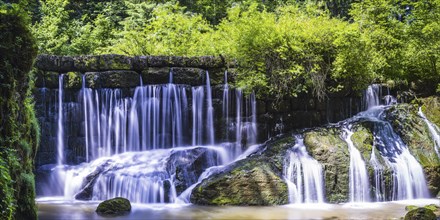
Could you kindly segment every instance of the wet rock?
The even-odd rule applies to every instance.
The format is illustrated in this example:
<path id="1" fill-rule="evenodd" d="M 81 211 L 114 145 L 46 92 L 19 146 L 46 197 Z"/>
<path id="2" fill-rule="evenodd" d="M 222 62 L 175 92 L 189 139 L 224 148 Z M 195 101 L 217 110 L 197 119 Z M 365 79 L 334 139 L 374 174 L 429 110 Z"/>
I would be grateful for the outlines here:
<path id="1" fill-rule="evenodd" d="M 35 86 L 38 88 L 44 88 L 42 87 L 51 88 L 58 88 L 59 74 L 58 72 L 49 71 L 37 70 L 35 74 L 36 78 L 35 81 Z"/>
<path id="2" fill-rule="evenodd" d="M 304 143 L 312 157 L 322 164 L 324 173 L 326 198 L 328 202 L 333 203 L 347 202 L 349 194 L 349 171 L 350 159 L 348 147 L 345 141 L 340 138 L 340 132 L 334 128 L 324 128 L 318 130 L 306 132 L 304 135 Z"/>
<path id="3" fill-rule="evenodd" d="M 432 210 L 430 210 L 426 208 L 417 208 L 407 213 L 404 218 L 406 220 L 435 220 L 436 218 L 436 217 Z"/>
<path id="4" fill-rule="evenodd" d="M 267 144 L 262 151 L 254 154 L 248 158 L 239 161 L 233 164 L 216 174 L 205 180 L 194 189 L 191 196 L 191 202 L 195 204 L 206 205 L 280 205 L 288 203 L 288 193 L 287 186 L 282 176 L 283 162 L 287 149 L 293 146 L 294 142 L 292 137 L 286 137 Z"/>
<path id="5" fill-rule="evenodd" d="M 114 216 L 123 215 L 128 214 L 131 210 L 131 205 L 129 200 L 121 197 L 117 197 L 112 199 L 106 200 L 104 201 L 99 204 L 96 210 L 96 212 L 100 215 L 109 216 L 107 215 Z"/>
<path id="6" fill-rule="evenodd" d="M 428 186 L 428 190 L 429 190 L 432 197 L 436 197 L 440 192 L 440 166 L 427 166 L 423 167 L 427 182 Z"/>
<path id="7" fill-rule="evenodd" d="M 133 71 L 120 71 L 115 71 L 93 72 L 86 72 L 86 79 L 87 81 L 86 86 L 92 88 L 128 88 L 135 87 L 140 85 L 140 79 L 139 74 Z"/>
<path id="8" fill-rule="evenodd" d="M 97 168 L 85 178 L 83 186 L 82 186 L 80 191 L 73 197 L 78 200 L 91 200 L 93 196 L 93 188 L 96 182 L 96 181 L 100 175 L 109 169 L 110 162 L 108 161 L 107 161 Z"/>
<path id="9" fill-rule="evenodd" d="M 48 55 L 42 54 L 43 55 L 38 55 L 35 61 L 35 67 L 36 67 L 41 70 L 58 72 L 63 73 L 61 72 L 66 72 L 73 71 L 74 61 L 73 57 L 65 56 Z"/>
<path id="10" fill-rule="evenodd" d="M 170 77 L 170 68 L 168 67 L 159 67 L 161 68 L 155 67 L 150 67 L 146 70 L 143 70 L 141 74 L 142 75 L 142 79 L 144 84 L 164 84 L 169 83 Z"/>
<path id="11" fill-rule="evenodd" d="M 202 79 L 205 74 L 205 71 L 201 69 L 197 68 L 192 68 L 173 67 L 171 70 L 173 74 L 173 83 L 178 84 L 184 84 L 194 86 L 201 85 L 205 83 Z"/>
<path id="12" fill-rule="evenodd" d="M 209 167 L 217 165 L 216 161 L 217 155 L 213 152 L 205 148 L 193 148 L 195 149 L 181 151 L 179 150 L 172 153 L 167 163 L 167 170 L 169 174 L 175 174 L 174 184 L 178 195 L 182 193 L 186 189 L 193 184 L 196 183 L 199 177 L 204 170 Z"/>

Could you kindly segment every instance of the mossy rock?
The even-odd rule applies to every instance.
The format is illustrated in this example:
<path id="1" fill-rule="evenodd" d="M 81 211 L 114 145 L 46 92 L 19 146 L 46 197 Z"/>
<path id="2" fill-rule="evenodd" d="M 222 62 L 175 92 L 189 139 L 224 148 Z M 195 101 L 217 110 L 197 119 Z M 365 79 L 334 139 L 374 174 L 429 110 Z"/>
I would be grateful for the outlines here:
<path id="1" fill-rule="evenodd" d="M 120 71 L 115 71 L 93 72 L 86 72 L 86 82 L 87 80 L 86 86 L 90 88 L 132 88 L 140 85 L 140 77 L 138 73 L 132 71 L 118 70 Z"/>
<path id="2" fill-rule="evenodd" d="M 429 209 L 425 208 L 419 208 L 412 210 L 407 213 L 404 218 L 404 220 L 436 220 L 436 217 L 433 211 Z"/>
<path id="3" fill-rule="evenodd" d="M 363 158 L 366 163 L 370 160 L 373 144 L 374 137 L 372 132 L 370 128 L 366 128 L 368 127 L 368 123 L 359 123 L 352 127 L 353 134 L 351 137 L 351 139 L 355 147 L 359 150 L 362 155 Z"/>
<path id="4" fill-rule="evenodd" d="M 283 177 L 283 163 L 287 150 L 295 144 L 293 137 L 287 136 L 267 143 L 260 151 L 247 158 L 234 163 L 229 166 L 224 170 L 206 179 L 193 190 L 190 200 L 193 204 L 208 205 L 251 205 L 255 206 L 262 205 L 280 205 L 288 203 L 288 189 Z"/>
<path id="5" fill-rule="evenodd" d="M 432 96 L 427 98 L 419 99 L 419 100 L 422 104 L 422 110 L 425 115 L 429 121 L 430 120 L 433 123 L 439 127 L 440 127 L 440 97 L 438 96 Z"/>
<path id="6" fill-rule="evenodd" d="M 304 143 L 312 157 L 322 164 L 324 173 L 325 183 L 325 190 L 327 202 L 334 203 L 347 202 L 349 197 L 349 169 L 350 159 L 348 147 L 345 141 L 341 139 L 339 130 L 335 128 L 322 128 L 322 129 L 306 132 L 304 135 Z"/>
<path id="7" fill-rule="evenodd" d="M 195 188 L 191 196 L 191 202 L 195 204 L 204 205 L 251 205 L 255 206 L 266 205 L 282 205 L 288 203 L 288 191 L 286 183 L 282 178 L 273 168 L 267 160 L 256 158 L 251 158 L 235 163 L 233 167 L 204 181 Z"/>
<path id="8" fill-rule="evenodd" d="M 64 78 L 64 88 L 69 89 L 80 89 L 82 86 L 82 76 L 80 72 L 67 72 Z"/>
<path id="9" fill-rule="evenodd" d="M 96 211 L 99 215 L 103 215 L 105 216 L 109 215 L 113 216 L 122 215 L 128 214 L 131 210 L 131 205 L 129 200 L 121 197 L 117 197 L 112 199 L 106 200 L 100 203 L 97 208 Z"/>
<path id="10" fill-rule="evenodd" d="M 417 105 L 407 104 L 400 104 L 392 107 L 386 111 L 386 120 L 390 121 L 391 124 L 395 132 L 401 137 L 403 141 L 408 147 L 411 153 L 418 161 L 422 166 L 436 166 L 440 164 L 440 160 L 434 149 L 435 146 L 430 134 L 429 130 L 426 124 L 421 117 L 417 114 L 418 110 Z"/>

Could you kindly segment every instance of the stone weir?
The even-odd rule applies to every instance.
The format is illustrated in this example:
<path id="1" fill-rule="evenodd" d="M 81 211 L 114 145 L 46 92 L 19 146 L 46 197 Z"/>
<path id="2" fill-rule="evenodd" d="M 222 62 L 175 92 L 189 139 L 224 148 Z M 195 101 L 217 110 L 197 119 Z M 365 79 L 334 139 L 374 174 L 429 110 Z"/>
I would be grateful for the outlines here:
<path id="1" fill-rule="evenodd" d="M 63 117 L 66 137 L 65 144 L 73 151 L 77 151 L 85 144 L 84 132 L 84 119 L 80 109 L 81 105 L 80 91 L 84 86 L 93 90 L 108 89 L 120 89 L 123 97 L 133 96 L 135 88 L 141 85 L 158 85 L 171 83 L 188 86 L 188 109 L 192 104 L 191 87 L 206 85 L 206 78 L 208 72 L 212 91 L 212 102 L 215 132 L 215 141 L 228 141 L 228 126 L 234 126 L 238 123 L 237 118 L 237 111 L 241 111 L 243 115 L 243 123 L 251 121 L 250 108 L 244 107 L 249 105 L 250 99 L 244 98 L 240 102 L 243 107 L 238 109 L 235 99 L 241 92 L 235 92 L 228 94 L 234 98 L 230 100 L 229 107 L 225 115 L 224 104 L 225 88 L 232 89 L 236 75 L 239 71 L 239 65 L 233 62 L 227 62 L 224 58 L 211 56 L 191 57 L 163 56 L 140 56 L 130 57 L 119 55 L 80 56 L 69 56 L 39 55 L 35 61 L 36 73 L 34 98 L 37 114 L 41 127 L 41 142 L 36 162 L 37 166 L 54 163 L 57 145 L 57 120 L 59 113 L 57 108 L 60 74 L 63 74 Z M 331 94 L 324 100 L 319 100 L 308 94 L 303 94 L 296 97 L 285 98 L 278 107 L 273 107 L 274 100 L 270 97 L 257 97 L 255 106 L 256 110 L 257 132 L 258 142 L 262 142 L 273 136 L 297 129 L 312 127 L 339 121 L 354 115 L 363 109 L 361 96 L 350 96 L 342 94 Z M 226 79 L 232 86 L 225 87 Z M 221 123 L 229 119 L 231 123 Z M 76 163 L 72 158 L 71 162 Z"/>

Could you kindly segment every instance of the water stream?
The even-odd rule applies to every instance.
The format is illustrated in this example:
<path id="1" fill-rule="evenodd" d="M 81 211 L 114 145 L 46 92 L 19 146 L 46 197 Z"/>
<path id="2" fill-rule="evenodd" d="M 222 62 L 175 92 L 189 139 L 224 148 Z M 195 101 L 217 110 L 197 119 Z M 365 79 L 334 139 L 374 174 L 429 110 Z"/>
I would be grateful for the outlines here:
<path id="1" fill-rule="evenodd" d="M 284 176 L 285 176 L 289 191 L 289 202 L 298 204 L 303 203 L 324 203 L 324 182 L 322 168 L 321 164 L 309 155 L 304 144 L 304 138 L 297 134 L 296 139 L 296 143 L 288 153 L 285 164 L 284 171 Z"/>

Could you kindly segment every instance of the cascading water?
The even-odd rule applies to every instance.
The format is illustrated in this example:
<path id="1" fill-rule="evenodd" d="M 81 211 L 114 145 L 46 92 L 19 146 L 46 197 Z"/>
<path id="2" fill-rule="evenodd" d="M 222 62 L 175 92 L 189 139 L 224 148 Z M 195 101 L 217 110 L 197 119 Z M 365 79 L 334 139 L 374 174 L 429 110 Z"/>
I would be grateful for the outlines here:
<path id="1" fill-rule="evenodd" d="M 344 139 L 348 146 L 350 154 L 349 181 L 350 179 L 349 186 L 350 198 L 350 202 L 369 202 L 370 200 L 369 189 L 370 191 L 368 174 L 365 163 L 358 149 L 354 145 L 353 140 L 352 142 L 351 138 L 354 133 L 347 128 L 344 128 Z"/>
<path id="2" fill-rule="evenodd" d="M 375 121 L 374 135 L 376 148 L 378 148 L 387 165 L 392 168 L 393 176 L 393 188 L 391 196 L 392 200 L 399 200 L 408 199 L 425 198 L 429 197 L 427 186 L 422 167 L 410 153 L 407 147 L 400 138 L 393 130 L 389 122 L 383 121 Z"/>
<path id="3" fill-rule="evenodd" d="M 58 124 L 57 133 L 57 165 L 62 165 L 64 161 L 64 138 L 63 113 L 63 96 L 64 74 L 60 74 L 59 77 L 58 98 L 58 121 L 57 126 Z"/>
<path id="4" fill-rule="evenodd" d="M 104 88 L 100 89 L 86 88 L 86 75 L 82 76 L 82 87 L 78 96 L 84 118 L 83 125 L 85 151 L 75 156 L 86 163 L 72 166 L 64 165 L 68 162 L 63 159 L 65 149 L 59 147 L 63 145 L 63 79 L 64 75 L 60 75 L 58 102 L 58 128 L 57 165 L 63 165 L 56 169 L 56 175 L 50 176 L 48 187 L 54 187 L 55 182 L 63 189 L 61 193 L 66 199 L 95 200 L 101 200 L 119 196 L 125 197 L 136 203 L 154 203 L 175 202 L 178 195 L 201 179 L 209 176 L 209 172 L 203 173 L 206 169 L 226 164 L 238 158 L 240 154 L 230 153 L 230 144 L 216 144 L 214 129 L 214 111 L 209 74 L 206 74 L 206 82 L 204 86 L 192 87 L 173 84 L 173 73 L 170 71 L 170 83 L 161 85 L 144 85 L 140 75 L 140 85 L 133 90 Z M 239 132 L 247 132 L 246 137 L 250 140 L 256 140 L 256 131 L 248 132 L 240 126 Z M 243 108 L 251 108 L 252 114 L 256 114 L 255 103 Z M 56 194 L 47 190 L 41 190 L 43 194 L 52 196 Z M 187 90 L 191 90 L 191 97 L 187 96 Z M 189 99 L 192 99 L 192 106 L 188 105 Z M 249 120 L 240 116 L 239 120 Z M 252 120 L 256 125 L 256 115 Z M 189 191 L 184 195 L 190 195 Z"/>
<path id="5" fill-rule="evenodd" d="M 304 144 L 303 136 L 296 135 L 296 143 L 292 149 L 288 151 L 288 152 L 284 167 L 284 176 L 288 185 L 289 197 L 289 203 L 324 203 L 324 184 L 322 168 L 321 164 L 309 155 Z"/>
<path id="6" fill-rule="evenodd" d="M 401 139 L 394 131 L 390 123 L 383 119 L 386 106 L 379 106 L 381 86 L 375 85 L 369 86 L 365 94 L 366 106 L 368 107 L 367 111 L 359 113 L 355 118 L 372 122 L 374 125 L 374 130 L 373 134 L 374 138 L 374 148 L 378 149 L 385 164 L 381 164 L 375 154 L 373 148 L 370 161 L 374 169 L 375 177 L 375 191 L 376 201 L 381 201 L 386 198 L 385 194 L 383 172 L 385 166 L 391 168 L 393 175 L 393 184 L 391 194 L 389 198 L 392 200 L 397 200 L 421 198 L 425 198 L 429 197 L 425 178 L 422 167 L 410 153 L 407 147 Z M 385 98 L 385 105 L 396 104 L 396 99 L 388 95 Z"/>
<path id="7" fill-rule="evenodd" d="M 375 147 L 372 147 L 372 151 L 370 159 L 370 165 L 373 167 L 374 171 L 374 191 L 375 201 L 382 202 L 380 201 L 385 201 L 386 197 L 385 190 L 384 167 L 379 161 L 379 160 L 376 155 L 376 152 Z"/>
<path id="8" fill-rule="evenodd" d="M 418 111 L 418 115 L 422 118 L 428 127 L 432 139 L 434 143 L 434 148 L 436 152 L 438 157 L 440 158 L 440 130 L 436 125 L 429 121 L 423 113 L 422 110 L 421 106 Z"/>

